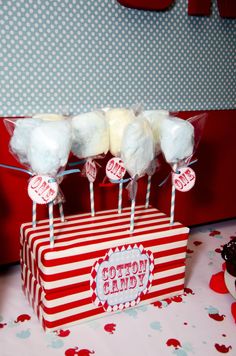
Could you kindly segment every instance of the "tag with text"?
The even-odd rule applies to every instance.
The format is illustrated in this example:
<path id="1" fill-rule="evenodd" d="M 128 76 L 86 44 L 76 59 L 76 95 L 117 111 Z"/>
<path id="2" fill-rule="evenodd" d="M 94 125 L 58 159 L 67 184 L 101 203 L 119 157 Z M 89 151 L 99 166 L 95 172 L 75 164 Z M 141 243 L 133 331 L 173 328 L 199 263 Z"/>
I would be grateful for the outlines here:
<path id="1" fill-rule="evenodd" d="M 106 176 L 111 180 L 119 180 L 123 178 L 126 172 L 123 161 L 120 158 L 116 157 L 109 160 L 106 166 Z"/>
<path id="2" fill-rule="evenodd" d="M 48 176 L 43 176 L 37 175 L 30 179 L 28 186 L 28 194 L 32 200 L 38 204 L 47 204 L 51 202 L 57 197 L 58 191 L 58 185 L 56 181 L 52 181 L 52 177 Z"/>
<path id="3" fill-rule="evenodd" d="M 95 162 L 91 160 L 87 160 L 87 162 L 85 164 L 85 172 L 87 177 L 89 181 L 93 183 L 95 181 L 97 173 L 97 169 L 96 164 Z"/>
<path id="4" fill-rule="evenodd" d="M 95 305 L 102 306 L 107 311 L 112 311 L 121 310 L 138 304 L 142 298 L 143 295 L 147 293 L 151 286 L 153 276 L 154 262 L 152 252 L 144 250 L 142 245 L 134 245 L 133 247 L 129 246 L 127 248 L 123 246 L 109 251 L 107 255 L 102 259 L 98 260 L 92 268 L 91 279 L 91 287 L 93 292 L 93 296 L 92 298 Z"/>
<path id="5" fill-rule="evenodd" d="M 172 181 L 177 191 L 186 192 L 192 189 L 195 184 L 196 179 L 196 175 L 194 171 L 189 167 L 183 167 L 178 169 L 178 173 L 172 173 Z"/>

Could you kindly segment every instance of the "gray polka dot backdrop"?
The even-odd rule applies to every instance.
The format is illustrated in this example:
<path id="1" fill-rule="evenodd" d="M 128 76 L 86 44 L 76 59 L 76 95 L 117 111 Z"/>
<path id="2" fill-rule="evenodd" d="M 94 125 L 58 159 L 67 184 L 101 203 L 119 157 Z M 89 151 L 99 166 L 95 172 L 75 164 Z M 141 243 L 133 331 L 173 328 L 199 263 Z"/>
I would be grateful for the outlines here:
<path id="1" fill-rule="evenodd" d="M 191 17 L 187 15 L 187 0 L 176 0 L 175 4 L 169 11 L 161 12 L 140 11 L 123 7 L 114 0 L 0 0 L 0 115 L 24 115 L 37 112 L 68 112 L 73 114 L 101 107 L 129 106 L 142 104 L 145 109 L 160 108 L 172 110 L 224 109 L 235 107 L 236 89 L 235 77 L 236 59 L 236 21 L 221 18 L 214 0 L 211 17 Z"/>

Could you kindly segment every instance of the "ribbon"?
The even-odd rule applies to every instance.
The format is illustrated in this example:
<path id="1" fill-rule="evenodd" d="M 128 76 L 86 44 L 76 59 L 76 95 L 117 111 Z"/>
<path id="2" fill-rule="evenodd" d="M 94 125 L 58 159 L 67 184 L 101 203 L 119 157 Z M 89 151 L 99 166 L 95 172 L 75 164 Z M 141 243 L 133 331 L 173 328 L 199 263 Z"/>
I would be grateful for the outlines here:
<path id="1" fill-rule="evenodd" d="M 29 174 L 31 176 L 35 175 L 34 174 L 28 170 L 18 167 L 4 164 L 0 164 L 0 167 L 14 170 Z"/>
<path id="2" fill-rule="evenodd" d="M 56 179 L 70 174 L 82 172 L 78 169 L 72 169 L 70 170 L 66 170 L 58 174 L 57 175 L 55 178 L 50 178 L 48 182 L 50 182 L 48 183 L 54 182 L 58 180 Z"/>
<path id="3" fill-rule="evenodd" d="M 79 161 L 69 163 L 69 165 L 68 163 L 69 167 L 77 166 L 78 165 L 83 164 L 87 161 L 84 159 Z"/>
<path id="4" fill-rule="evenodd" d="M 127 179 L 114 180 L 110 179 L 110 182 L 116 184 L 125 183 L 129 182 L 129 183 L 126 187 L 127 191 L 128 189 L 130 199 L 132 200 L 135 199 L 137 192 L 137 185 L 138 175 L 133 176 L 135 177 L 125 178 Z"/>
<path id="5" fill-rule="evenodd" d="M 85 164 L 84 166 L 82 170 L 81 174 L 83 177 L 87 177 Z M 100 168 L 101 168 L 101 165 L 95 160 L 91 159 L 91 162 L 94 162 L 97 167 Z M 88 161 L 89 160 L 85 160 L 85 163 Z M 97 170 L 96 173 L 97 175 Z M 96 180 L 96 177 L 95 178 Z"/>

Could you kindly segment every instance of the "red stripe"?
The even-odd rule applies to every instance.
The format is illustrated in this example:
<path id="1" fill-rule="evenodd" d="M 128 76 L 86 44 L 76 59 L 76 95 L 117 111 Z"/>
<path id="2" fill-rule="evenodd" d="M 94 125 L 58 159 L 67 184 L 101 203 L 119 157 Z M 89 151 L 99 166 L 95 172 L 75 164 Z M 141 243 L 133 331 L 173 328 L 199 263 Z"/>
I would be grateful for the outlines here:
<path id="1" fill-rule="evenodd" d="M 89 267 L 85 267 L 73 270 L 69 270 L 62 272 L 51 274 L 46 274 L 41 271 L 40 272 L 40 276 L 42 280 L 46 282 L 62 280 L 68 278 L 69 278 L 90 274 L 92 266 L 87 266 Z M 182 247 L 169 250 L 161 251 L 154 253 L 153 252 L 154 259 L 161 258 L 159 257 L 173 256 L 176 254 L 182 253 L 186 252 L 187 246 Z M 154 268 L 154 272 L 155 272 L 157 268 L 157 263 Z M 174 259 L 171 261 L 173 265 L 175 261 Z M 99 257 L 102 257 L 101 253 Z"/>
<path id="2" fill-rule="evenodd" d="M 101 314 L 107 314 L 102 307 L 80 313 L 54 321 L 48 321 L 44 319 L 44 327 L 50 329 L 58 327 L 62 327 L 63 325 L 68 324 L 88 318 L 94 316 Z M 157 292 L 149 293 L 143 297 L 143 300 L 146 300 L 154 298 L 158 298 L 164 295 L 176 292 L 178 292 L 179 290 L 180 294 L 183 290 L 184 286 L 182 283 L 181 285 L 168 288 L 162 290 Z"/>
<path id="3" fill-rule="evenodd" d="M 81 313 L 64 318 L 54 321 L 48 321 L 44 319 L 44 328 L 50 329 L 63 326 L 63 325 L 68 324 L 81 320 L 97 315 L 103 314 L 105 313 L 103 308 L 101 307 Z"/>
<path id="4" fill-rule="evenodd" d="M 82 307 L 82 306 L 92 304 L 92 300 L 91 296 L 89 297 L 72 302 L 60 305 L 53 307 L 47 307 L 43 305 L 42 306 L 45 313 L 50 314 L 54 314 L 58 313 L 75 308 Z M 166 277 L 159 279 L 158 279 L 152 283 L 153 286 L 160 285 L 170 282 L 175 281 L 177 281 L 184 278 L 185 273 L 182 273 Z"/>
<path id="5" fill-rule="evenodd" d="M 42 250 L 41 259 L 42 264 L 46 267 L 60 265 L 90 259 L 99 257 L 104 255 L 111 248 L 98 251 L 92 251 L 87 253 L 79 254 L 79 251 L 77 256 L 72 256 L 66 257 L 56 258 L 52 260 L 47 260 L 46 255 L 52 251 L 48 248 L 43 251 Z M 188 236 L 188 233 L 182 233 L 177 235 L 165 237 L 156 239 L 154 235 L 151 240 L 145 241 L 137 242 L 138 244 L 142 244 L 144 247 L 148 247 L 160 245 L 180 241 L 187 240 Z M 114 237 L 108 236 L 110 237 L 99 239 L 101 240 L 86 241 L 79 243 L 71 245 L 68 247 L 55 248 L 54 252 L 67 250 L 68 249 L 96 244 L 113 241 L 120 240 L 121 240 L 126 238 L 130 236 L 126 234 L 124 236 Z M 135 239 L 136 236 L 149 235 L 151 232 L 143 231 L 144 232 L 134 233 L 133 236 L 133 243 L 136 243 Z M 153 234 L 159 232 L 166 231 L 166 228 L 162 228 L 156 230 L 151 233 Z M 180 227 L 172 227 L 171 230 L 176 230 Z M 130 240 L 126 245 L 130 244 L 131 242 Z M 122 243 L 119 241 L 119 245 Z"/>
<path id="6" fill-rule="evenodd" d="M 45 296 L 47 300 L 52 300 L 55 298 L 54 295 L 56 293 L 58 298 L 66 296 L 70 291 L 70 294 L 74 294 L 90 290 L 90 281 L 86 281 L 82 282 L 65 286 L 62 286 L 53 288 L 44 286 L 44 291 L 46 292 L 46 296 Z M 168 262 L 157 265 L 156 272 L 162 272 L 181 267 L 185 267 L 185 258 L 177 260 L 174 264 L 173 261 Z"/>
<path id="7" fill-rule="evenodd" d="M 54 288 L 50 288 L 44 287 L 45 294 L 45 298 L 50 301 L 55 299 L 62 298 L 68 295 L 68 292 L 72 295 L 90 290 L 90 281 L 85 281 L 79 283 L 73 284 L 66 286 L 62 286 Z M 175 262 L 171 261 L 165 263 L 159 264 L 156 265 L 156 272 L 162 272 L 170 270 L 176 268 L 185 267 L 185 259 L 183 258 L 184 259 L 180 259 Z M 26 273 L 26 278 L 28 273 L 30 273 L 29 269 L 25 264 L 24 266 Z M 24 282 L 23 280 L 23 273 L 22 275 L 22 280 L 26 285 L 27 277 Z M 22 270 L 23 268 L 23 263 L 21 262 Z"/>
<path id="8" fill-rule="evenodd" d="M 123 215 L 118 215 L 116 210 L 112 211 L 111 210 L 107 210 L 107 211 L 98 212 L 95 217 L 91 217 L 91 213 L 85 214 L 79 214 L 70 216 L 66 216 L 66 222 L 62 222 L 61 223 L 60 218 L 55 218 L 54 221 L 58 226 L 59 227 L 65 227 L 69 224 L 74 222 L 75 220 L 79 220 L 79 224 L 89 224 L 98 222 L 103 221 L 98 218 L 105 216 L 108 216 L 108 220 L 110 216 L 112 216 L 117 219 L 119 218 L 123 218 L 127 217 L 122 214 Z M 48 229 L 49 221 L 50 220 L 43 220 L 45 221 L 41 221 L 37 222 L 37 224 L 36 228 L 32 228 L 32 222 L 28 223 L 25 227 L 21 227 L 22 232 L 22 236 L 26 236 L 26 230 L 31 229 L 27 234 L 36 231 L 43 231 L 44 229 Z M 147 209 L 144 213 L 144 211 L 141 213 L 150 214 L 156 214 L 157 212 L 165 216 L 163 213 L 157 210 L 153 212 L 149 210 L 155 208 L 149 208 L 151 209 Z M 140 210 L 144 210 L 144 206 L 136 206 L 136 212 L 138 216 L 140 214 Z M 123 212 L 128 213 L 130 212 L 130 208 L 128 209 Z M 82 220 L 87 220 L 85 219 L 89 219 L 89 221 L 84 221 Z"/>
<path id="9" fill-rule="evenodd" d="M 142 233 L 139 230 L 150 227 L 156 227 L 164 224 L 164 222 L 156 222 L 158 221 L 148 223 L 149 219 L 147 219 L 147 223 L 143 225 L 136 227 L 135 233 L 131 234 L 127 232 L 127 227 L 121 228 L 122 224 L 111 224 L 106 227 L 109 227 L 109 231 L 104 231 L 102 226 L 100 227 L 94 226 L 92 230 L 94 231 L 88 233 L 86 229 L 81 232 L 80 229 L 78 229 L 72 232 L 67 230 L 60 234 L 59 235 L 55 234 L 55 246 L 52 252 L 55 252 L 71 248 L 72 247 L 77 246 L 77 244 L 82 244 L 86 245 L 88 244 L 92 244 L 97 241 L 101 241 L 102 239 L 80 242 L 78 240 L 83 238 L 95 236 L 93 237 L 95 238 L 102 235 L 109 236 L 111 235 L 111 231 L 114 233 L 121 233 L 117 236 L 112 239 L 116 240 L 120 238 L 120 236 L 128 237 L 140 235 Z M 43 241 L 37 244 L 35 254 L 37 257 L 39 248 L 46 246 L 49 248 L 48 251 L 52 251 L 49 247 L 49 243 L 48 232 L 44 238 L 43 236 Z M 34 244 L 38 239 L 42 237 L 37 235 L 31 239 L 30 243 L 30 247 L 32 252 Z M 72 242 L 72 244 L 67 246 L 59 246 L 57 247 L 57 237 L 61 237 L 58 242 L 59 243 L 65 243 Z M 157 232 L 162 230 L 157 228 L 152 230 L 153 233 Z M 175 226 L 170 228 L 172 229 L 180 228 L 180 226 Z M 61 236 L 68 234 L 69 236 L 63 237 Z M 162 231 L 170 229 L 167 227 Z M 115 226 L 118 229 L 114 229 Z M 102 231 L 98 231 L 100 228 Z M 70 236 L 72 233 L 74 236 Z M 147 234 L 147 230 L 145 233 Z M 111 237 L 108 238 L 111 239 Z"/>

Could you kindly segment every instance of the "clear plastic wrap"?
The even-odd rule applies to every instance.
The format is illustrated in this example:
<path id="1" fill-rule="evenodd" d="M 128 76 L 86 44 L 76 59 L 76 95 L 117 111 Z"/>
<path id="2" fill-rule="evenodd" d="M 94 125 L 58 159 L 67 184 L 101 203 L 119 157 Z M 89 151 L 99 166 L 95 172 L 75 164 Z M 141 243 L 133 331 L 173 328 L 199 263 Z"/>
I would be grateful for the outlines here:
<path id="1" fill-rule="evenodd" d="M 97 170 L 97 165 L 94 160 L 99 158 L 103 158 L 109 149 L 109 129 L 107 121 L 105 117 L 105 113 L 101 111 L 95 111 L 91 112 L 85 113 L 72 117 L 72 151 L 75 156 L 86 160 L 84 172 L 87 177 L 89 181 L 90 199 L 91 211 L 91 215 L 94 216 L 95 214 L 94 197 L 94 189 L 93 184 L 96 178 Z"/>
<path id="2" fill-rule="evenodd" d="M 150 170 L 150 166 L 155 157 L 155 147 L 152 129 L 147 119 L 141 114 L 128 124 L 124 131 L 121 146 L 121 156 L 124 166 L 127 170 L 131 177 L 131 181 L 127 187 L 131 200 L 131 213 L 130 228 L 130 232 L 134 231 L 135 200 L 137 191 L 137 182 L 138 178 L 146 174 L 147 171 Z"/>
<path id="3" fill-rule="evenodd" d="M 106 120 L 105 115 L 102 111 L 95 111 L 77 115 L 72 118 L 72 153 L 79 158 L 90 158 L 99 156 L 107 153 L 109 149 L 109 128 Z"/>
<path id="4" fill-rule="evenodd" d="M 54 177 L 65 168 L 69 155 L 71 147 L 71 126 L 69 120 L 56 120 L 52 121 L 38 118 L 25 118 L 23 119 L 5 119 L 5 124 L 11 136 L 9 144 L 9 148 L 15 158 L 34 174 L 37 175 L 47 175 Z"/>
<path id="5" fill-rule="evenodd" d="M 58 202 L 62 222 L 64 219 L 62 204 L 65 198 L 58 186 L 63 176 L 69 172 L 63 172 L 67 163 L 70 152 L 72 139 L 71 134 L 71 125 L 70 120 L 62 118 L 64 116 L 53 114 L 39 114 L 32 118 L 14 119 L 5 119 L 4 122 L 11 136 L 9 144 L 9 149 L 16 159 L 28 169 L 20 169 L 31 176 L 28 186 L 28 193 L 33 202 L 32 213 L 32 223 L 34 228 L 36 225 L 36 208 L 37 204 L 48 204 L 49 210 L 50 242 L 52 248 L 54 244 L 53 211 L 53 205 Z"/>
<path id="6" fill-rule="evenodd" d="M 122 141 L 124 133 L 125 130 L 128 125 L 135 120 L 135 117 L 134 110 L 130 109 L 122 108 L 117 108 L 113 109 L 110 109 L 105 112 L 106 117 L 109 128 L 109 132 L 110 142 L 109 149 L 112 155 L 116 157 L 120 157 L 121 153 L 121 149 Z"/>
<path id="7" fill-rule="evenodd" d="M 159 129 L 160 129 L 160 141 L 161 149 L 166 160 L 170 165 L 172 169 L 172 184 L 170 216 L 170 224 L 174 224 L 175 198 L 175 193 L 176 189 L 182 192 L 189 191 L 194 186 L 196 178 L 195 172 L 188 166 L 192 163 L 191 160 L 196 150 L 200 140 L 207 115 L 208 114 L 200 114 L 187 120 L 185 120 L 175 117 L 167 116 L 161 121 Z"/>

